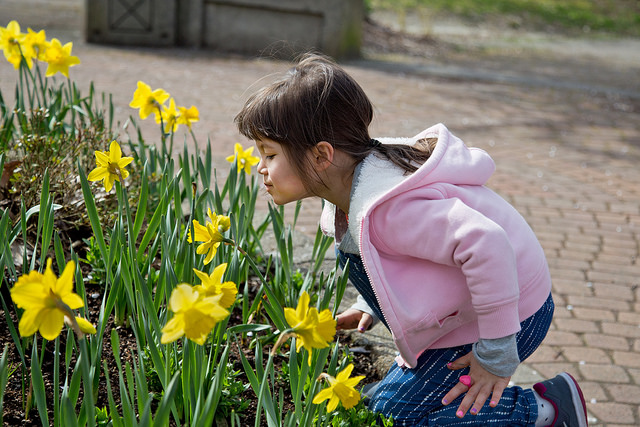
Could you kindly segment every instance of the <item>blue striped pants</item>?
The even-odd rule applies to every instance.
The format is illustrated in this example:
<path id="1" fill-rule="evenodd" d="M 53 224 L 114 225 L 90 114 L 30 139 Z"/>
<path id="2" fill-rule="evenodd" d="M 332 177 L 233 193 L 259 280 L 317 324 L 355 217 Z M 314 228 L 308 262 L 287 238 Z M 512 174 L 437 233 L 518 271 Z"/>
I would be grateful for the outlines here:
<path id="1" fill-rule="evenodd" d="M 442 426 L 446 425 L 509 426 L 533 426 L 537 417 L 537 404 L 532 390 L 515 386 L 506 388 L 497 406 L 491 409 L 488 400 L 477 415 L 466 414 L 462 420 L 455 415 L 464 394 L 445 407 L 441 402 L 446 393 L 457 384 L 460 376 L 468 373 L 468 368 L 454 371 L 447 368 L 446 364 L 472 351 L 472 344 L 451 348 L 427 350 L 419 357 L 417 368 L 399 367 L 395 362 L 378 386 L 371 397 L 369 408 L 373 411 L 382 413 L 387 416 L 393 415 L 394 426 Z M 541 308 L 533 315 L 521 322 L 521 329 L 516 336 L 519 357 L 522 362 L 533 353 L 545 337 L 550 325 L 554 309 L 553 300 L 551 294 Z M 349 279 L 377 314 L 380 310 L 365 272 L 359 256 L 339 252 L 341 265 L 350 260 Z"/>

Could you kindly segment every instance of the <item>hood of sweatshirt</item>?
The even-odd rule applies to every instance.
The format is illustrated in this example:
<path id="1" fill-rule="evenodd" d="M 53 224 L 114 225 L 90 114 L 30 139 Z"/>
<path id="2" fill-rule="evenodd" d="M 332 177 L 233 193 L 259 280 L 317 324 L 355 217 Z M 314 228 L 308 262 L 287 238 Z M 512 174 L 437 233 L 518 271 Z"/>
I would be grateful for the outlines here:
<path id="1" fill-rule="evenodd" d="M 349 211 L 349 231 L 355 240 L 359 241 L 361 223 L 365 214 L 373 205 L 412 189 L 440 183 L 459 185 L 484 185 L 495 170 L 495 165 L 488 153 L 481 149 L 466 146 L 462 140 L 454 135 L 442 124 L 437 124 L 411 138 L 377 138 L 381 143 L 414 145 L 420 139 L 434 137 L 438 139 L 435 149 L 430 158 L 413 173 L 409 174 L 386 159 L 374 153 L 364 159 L 355 178 Z M 321 221 L 321 227 L 328 235 L 334 235 L 335 207 L 327 202 Z"/>

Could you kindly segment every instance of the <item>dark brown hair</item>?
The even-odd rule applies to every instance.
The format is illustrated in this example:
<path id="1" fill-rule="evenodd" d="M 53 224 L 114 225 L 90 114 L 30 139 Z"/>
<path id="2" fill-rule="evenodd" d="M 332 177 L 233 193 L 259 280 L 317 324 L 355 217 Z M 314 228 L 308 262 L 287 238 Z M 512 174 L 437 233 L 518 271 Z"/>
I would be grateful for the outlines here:
<path id="1" fill-rule="evenodd" d="M 241 134 L 252 140 L 270 139 L 281 144 L 286 155 L 307 188 L 312 190 L 312 182 L 318 182 L 319 176 L 313 181 L 308 174 L 315 169 L 308 165 L 307 151 L 321 141 L 329 142 L 334 148 L 352 156 L 355 164 L 359 162 L 374 149 L 408 172 L 414 172 L 429 156 L 434 146 L 434 142 L 421 141 L 413 147 L 406 145 L 371 144 L 368 129 L 373 117 L 373 106 L 359 84 L 331 59 L 318 54 L 306 54 L 280 79 L 261 89 L 250 97 L 235 118 L 235 122 Z"/>

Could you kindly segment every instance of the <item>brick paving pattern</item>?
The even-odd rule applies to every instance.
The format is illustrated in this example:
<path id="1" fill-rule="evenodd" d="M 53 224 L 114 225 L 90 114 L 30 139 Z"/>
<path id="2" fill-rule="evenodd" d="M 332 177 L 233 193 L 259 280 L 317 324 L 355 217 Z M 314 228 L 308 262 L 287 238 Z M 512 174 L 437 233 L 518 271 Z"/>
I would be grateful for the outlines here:
<path id="1" fill-rule="evenodd" d="M 402 72 L 401 65 L 381 70 L 370 60 L 348 62 L 345 67 L 361 83 L 377 108 L 371 134 L 375 136 L 410 136 L 435 123 L 442 122 L 469 144 L 486 149 L 496 161 L 497 171 L 488 184 L 510 202 L 527 218 L 545 248 L 552 275 L 556 312 L 552 327 L 542 347 L 523 365 L 544 378 L 566 370 L 579 379 L 587 401 L 591 425 L 622 426 L 640 425 L 640 130 L 640 94 L 629 96 L 584 90 L 510 84 L 497 81 Z M 237 141 L 249 146 L 237 133 L 231 120 L 249 94 L 269 80 L 265 76 L 287 69 L 287 63 L 265 59 L 251 59 L 190 50 L 120 48 L 85 44 L 79 34 L 76 20 L 68 32 L 62 24 L 53 29 L 63 41 L 74 40 L 73 52 L 83 63 L 71 69 L 71 76 L 84 92 L 92 80 L 98 92 L 112 92 L 117 118 L 123 123 L 136 112 L 127 107 L 139 79 L 155 88 L 162 87 L 175 97 L 179 105 L 197 105 L 202 119 L 194 128 L 201 146 L 210 138 L 220 170 L 226 170 L 224 159 Z M 320 203 L 317 199 L 304 202 L 299 229 L 310 235 L 316 231 Z M 11 65 L 0 60 L 0 86 L 5 97 L 12 92 L 16 74 Z M 158 130 L 154 122 L 139 122 L 148 141 L 155 141 Z"/>

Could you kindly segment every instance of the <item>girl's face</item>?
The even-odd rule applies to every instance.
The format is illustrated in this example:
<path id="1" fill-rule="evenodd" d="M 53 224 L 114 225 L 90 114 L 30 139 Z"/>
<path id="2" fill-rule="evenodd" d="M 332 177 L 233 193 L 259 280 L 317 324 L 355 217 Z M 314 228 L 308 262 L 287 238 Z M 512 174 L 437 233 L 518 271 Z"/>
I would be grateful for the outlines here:
<path id="1" fill-rule="evenodd" d="M 294 167 L 290 164 L 289 160 L 284 151 L 281 144 L 269 139 L 257 140 L 256 145 L 261 156 L 261 160 L 257 167 L 258 172 L 263 176 L 263 182 L 267 192 L 269 193 L 277 205 L 283 205 L 290 202 L 299 200 L 313 195 L 304 186 Z"/>

